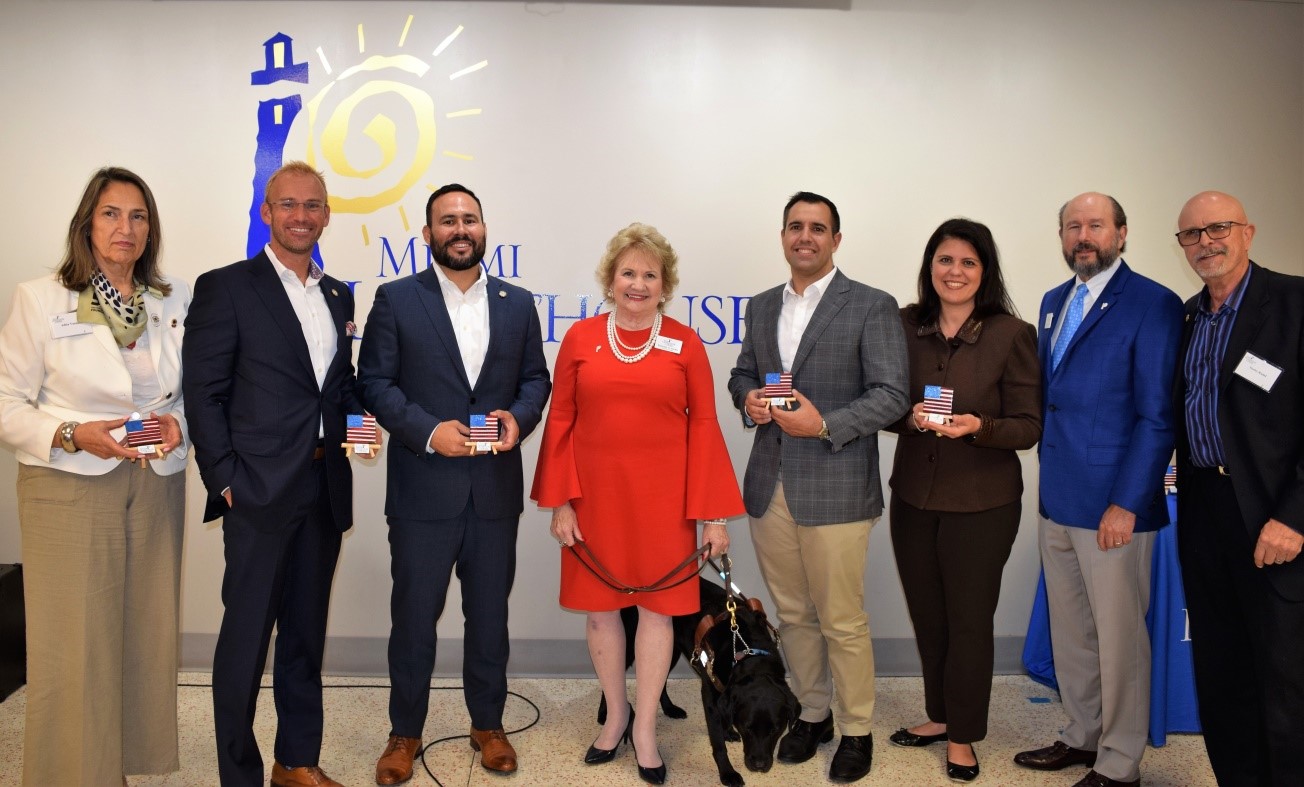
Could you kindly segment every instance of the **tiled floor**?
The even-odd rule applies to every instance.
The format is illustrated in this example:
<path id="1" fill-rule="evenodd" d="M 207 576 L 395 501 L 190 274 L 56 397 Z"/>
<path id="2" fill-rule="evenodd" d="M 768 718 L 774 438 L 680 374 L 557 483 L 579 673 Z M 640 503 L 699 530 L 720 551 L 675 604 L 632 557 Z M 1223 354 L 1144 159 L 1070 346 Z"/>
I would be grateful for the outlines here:
<path id="1" fill-rule="evenodd" d="M 509 697 L 505 723 L 520 757 L 521 768 L 514 776 L 500 777 L 482 769 L 464 736 L 433 745 L 425 755 L 425 764 L 443 785 L 491 785 L 495 787 L 610 785 L 639 785 L 632 753 L 623 748 L 613 763 L 589 767 L 580 762 L 583 753 L 598 731 L 594 717 L 600 692 L 595 680 L 517 679 L 509 687 L 521 697 Z M 1087 772 L 1082 767 L 1052 774 L 1029 771 L 1011 764 L 1015 752 L 1052 743 L 1065 717 L 1054 693 L 1022 676 L 998 676 L 994 682 L 988 739 L 976 746 L 982 768 L 979 785 L 1071 785 Z M 367 687 L 383 682 L 364 678 L 327 678 L 325 736 L 321 764 L 328 774 L 346 785 L 373 785 L 374 763 L 385 743 L 387 731 L 387 690 Z M 886 739 L 893 730 L 922 720 L 922 682 L 916 678 L 879 678 L 873 771 L 862 783 L 909 787 L 951 784 L 943 777 L 945 747 L 937 745 L 922 750 L 893 747 Z M 164 776 L 132 777 L 131 786 L 217 785 L 207 673 L 182 673 L 179 708 L 182 771 Z M 688 720 L 659 719 L 660 748 L 669 770 L 668 785 L 716 785 L 718 781 L 705 733 L 697 684 L 692 679 L 671 679 L 670 695 L 689 712 Z M 1143 785 L 1187 787 L 1215 785 L 1199 735 L 1170 735 L 1166 747 L 1148 750 L 1142 767 Z M 730 744 L 731 759 L 751 786 L 823 785 L 836 743 L 822 746 L 816 758 L 799 765 L 777 764 L 768 774 L 750 773 L 742 767 L 741 744 Z M 24 697 L 21 691 L 0 704 L 0 786 L 20 783 Z M 426 732 L 428 739 L 465 735 L 468 723 L 457 681 L 436 681 Z M 261 694 L 256 729 L 265 757 L 269 758 L 275 723 L 269 690 Z M 435 785 L 433 777 L 419 769 L 410 785 Z"/>

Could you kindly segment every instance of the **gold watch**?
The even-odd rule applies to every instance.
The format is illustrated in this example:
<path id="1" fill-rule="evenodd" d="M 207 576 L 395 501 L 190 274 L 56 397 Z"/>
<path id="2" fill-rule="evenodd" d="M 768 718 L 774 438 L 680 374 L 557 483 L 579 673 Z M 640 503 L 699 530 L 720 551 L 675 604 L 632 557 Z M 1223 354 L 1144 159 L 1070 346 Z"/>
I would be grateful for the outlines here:
<path id="1" fill-rule="evenodd" d="M 830 441 L 830 434 L 829 429 L 825 420 L 821 418 L 821 428 L 818 436 L 819 440 Z"/>
<path id="2" fill-rule="evenodd" d="M 62 447 L 65 452 L 72 454 L 79 452 L 81 449 L 75 445 L 73 438 L 75 429 L 79 424 L 79 422 L 68 421 L 61 424 L 59 431 L 59 435 Z"/>

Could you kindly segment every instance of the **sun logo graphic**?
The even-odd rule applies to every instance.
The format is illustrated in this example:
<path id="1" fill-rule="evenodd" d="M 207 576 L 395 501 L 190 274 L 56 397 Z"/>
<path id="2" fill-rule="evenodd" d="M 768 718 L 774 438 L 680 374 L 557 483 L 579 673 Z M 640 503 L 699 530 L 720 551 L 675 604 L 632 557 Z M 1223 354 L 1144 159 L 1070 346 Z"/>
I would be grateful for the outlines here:
<path id="1" fill-rule="evenodd" d="M 403 236 L 413 231 L 402 201 L 418 185 L 434 190 L 433 173 L 441 163 L 464 164 L 475 159 L 465 146 L 466 121 L 478 118 L 483 110 L 473 104 L 468 78 L 489 66 L 487 60 L 457 56 L 456 44 L 464 29 L 461 25 L 432 33 L 423 45 L 412 32 L 414 17 L 410 15 L 394 39 L 387 53 L 368 52 L 367 31 L 361 22 L 356 27 L 356 55 L 351 37 L 328 53 L 324 46 L 317 46 L 310 60 L 296 61 L 293 38 L 279 31 L 263 43 L 264 68 L 250 72 L 253 87 L 298 83 L 308 86 L 305 90 L 258 102 L 258 127 L 246 254 L 252 258 L 269 240 L 269 230 L 259 215 L 268 177 L 287 160 L 302 159 L 326 174 L 332 217 L 332 234 L 356 238 L 369 247 L 375 234 L 400 226 Z M 440 127 L 445 120 L 452 145 L 442 145 Z M 325 268 L 319 248 L 314 250 L 313 258 Z M 338 62 L 342 52 L 348 55 L 345 62 Z"/>

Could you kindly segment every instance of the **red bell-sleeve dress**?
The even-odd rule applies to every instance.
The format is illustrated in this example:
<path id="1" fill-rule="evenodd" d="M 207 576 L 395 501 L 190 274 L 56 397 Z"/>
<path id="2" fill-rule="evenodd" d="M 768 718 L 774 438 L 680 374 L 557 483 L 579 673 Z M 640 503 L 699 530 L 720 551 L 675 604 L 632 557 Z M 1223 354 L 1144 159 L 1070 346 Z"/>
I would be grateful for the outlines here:
<path id="1" fill-rule="evenodd" d="M 691 328 L 664 316 L 660 336 L 682 342 L 679 352 L 656 348 L 640 361 L 626 364 L 613 356 L 606 336 L 607 314 L 576 322 L 563 339 L 555 369 L 553 391 L 530 498 L 551 509 L 569 501 L 576 512 L 580 532 L 591 551 L 612 576 L 628 586 L 646 586 L 662 578 L 697 548 L 696 520 L 732 517 L 745 511 L 716 412 L 712 374 L 704 346 Z M 687 582 L 673 589 L 629 595 L 612 590 L 591 574 L 568 549 L 562 550 L 560 605 L 575 610 L 607 611 L 635 605 L 666 615 L 690 614 L 700 609 L 697 582 Z M 647 341 L 649 331 L 619 331 L 620 341 L 635 347 Z"/>

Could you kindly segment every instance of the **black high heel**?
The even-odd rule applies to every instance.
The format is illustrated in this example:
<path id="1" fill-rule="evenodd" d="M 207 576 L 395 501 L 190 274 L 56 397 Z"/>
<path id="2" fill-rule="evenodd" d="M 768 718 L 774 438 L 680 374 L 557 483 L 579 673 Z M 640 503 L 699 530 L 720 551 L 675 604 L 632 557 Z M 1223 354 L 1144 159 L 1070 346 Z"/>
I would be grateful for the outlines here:
<path id="1" fill-rule="evenodd" d="M 641 780 L 649 784 L 660 785 L 664 784 L 667 776 L 667 769 L 665 764 L 664 757 L 660 757 L 663 761 L 661 765 L 654 767 L 645 767 L 638 763 L 637 758 L 637 749 L 631 742 L 631 747 L 634 751 L 639 776 Z M 658 748 L 658 755 L 660 756 Z"/>
<path id="2" fill-rule="evenodd" d="M 584 763 L 588 765 L 603 764 L 612 761 L 621 743 L 631 743 L 632 727 L 634 720 L 634 712 L 630 704 L 629 709 L 629 717 L 625 731 L 613 749 L 600 749 L 593 745 L 589 747 L 584 757 Z"/>

